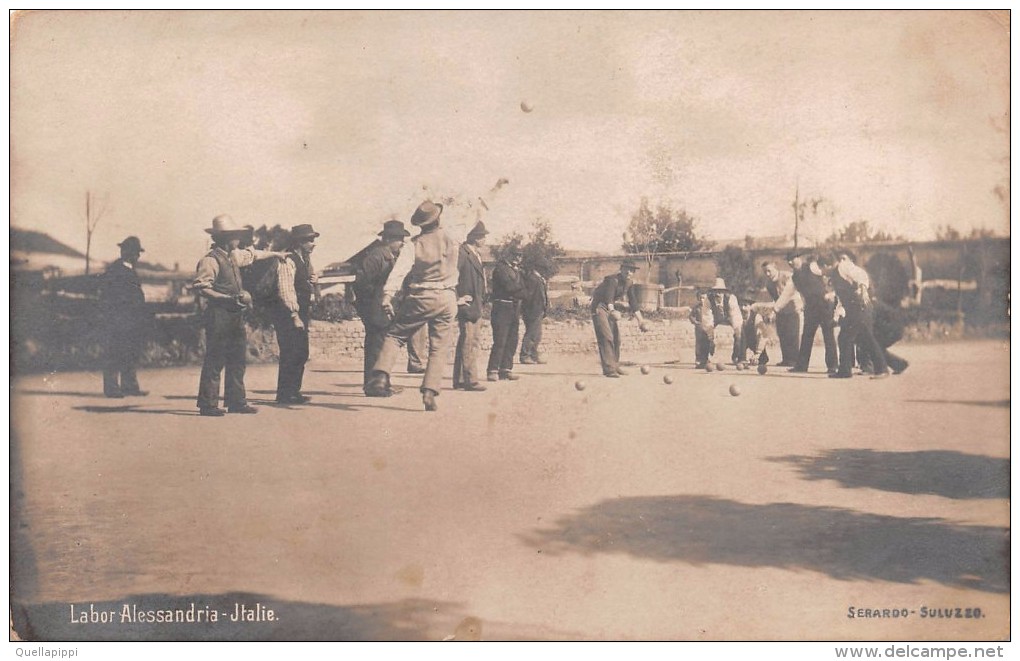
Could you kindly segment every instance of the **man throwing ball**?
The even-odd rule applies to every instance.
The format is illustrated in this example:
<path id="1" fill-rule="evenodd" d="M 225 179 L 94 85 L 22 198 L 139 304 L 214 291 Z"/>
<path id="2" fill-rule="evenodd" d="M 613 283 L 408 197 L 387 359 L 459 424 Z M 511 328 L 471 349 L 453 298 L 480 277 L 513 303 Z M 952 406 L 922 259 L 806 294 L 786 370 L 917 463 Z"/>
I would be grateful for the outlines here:
<path id="1" fill-rule="evenodd" d="M 643 317 L 639 309 L 632 276 L 639 267 L 631 260 L 626 258 L 621 265 L 619 273 L 607 276 L 593 292 L 591 307 L 592 319 L 599 350 L 603 373 L 606 377 L 617 378 L 625 373 L 619 369 L 620 349 L 620 335 L 617 321 L 622 317 L 621 309 L 630 310 L 639 323 L 642 331 L 646 328 Z"/>

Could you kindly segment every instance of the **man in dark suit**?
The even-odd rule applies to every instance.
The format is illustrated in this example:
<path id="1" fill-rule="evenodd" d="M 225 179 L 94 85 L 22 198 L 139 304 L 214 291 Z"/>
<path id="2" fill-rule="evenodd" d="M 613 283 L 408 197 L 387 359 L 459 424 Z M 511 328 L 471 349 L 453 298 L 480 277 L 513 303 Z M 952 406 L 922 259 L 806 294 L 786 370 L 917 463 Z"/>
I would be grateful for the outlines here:
<path id="1" fill-rule="evenodd" d="M 363 389 L 367 388 L 372 374 L 372 368 L 379 356 L 390 320 L 382 307 L 383 287 L 410 233 L 405 228 L 403 222 L 396 220 L 391 220 L 384 223 L 384 228 L 379 234 L 380 238 L 367 248 L 357 259 L 353 289 L 355 293 L 355 306 L 365 328 L 363 374 Z M 387 383 L 387 388 L 393 392 L 394 387 Z"/>
<path id="2" fill-rule="evenodd" d="M 513 374 L 513 363 L 518 344 L 521 302 L 526 292 L 519 268 L 522 257 L 522 252 L 518 249 L 511 252 L 494 267 L 492 279 L 492 307 L 490 321 L 492 327 L 493 341 L 487 368 L 487 377 L 488 381 L 507 380 L 513 381 L 521 378 Z"/>
<path id="3" fill-rule="evenodd" d="M 804 321 L 796 365 L 788 371 L 798 373 L 807 373 L 810 362 L 815 335 L 821 327 L 825 349 L 825 361 L 829 374 L 838 372 L 838 356 L 834 330 L 833 313 L 835 305 L 835 296 L 827 291 L 826 279 L 818 265 L 816 255 L 791 254 L 788 261 L 793 269 L 792 277 L 775 302 L 775 307 L 779 309 L 786 305 L 794 294 L 793 290 L 800 294 L 804 303 L 803 311 Z"/>
<path id="4" fill-rule="evenodd" d="M 542 330 L 543 322 L 548 310 L 548 287 L 546 277 L 542 274 L 541 269 L 548 269 L 548 265 L 535 262 L 527 265 L 523 278 L 526 292 L 522 304 L 522 316 L 525 326 L 525 332 L 521 342 L 520 357 L 520 364 L 542 364 L 546 362 L 540 355 L 539 348 L 542 338 Z"/>
<path id="5" fill-rule="evenodd" d="M 136 267 L 143 249 L 137 237 L 129 236 L 119 245 L 121 257 L 109 265 L 100 280 L 99 302 L 101 321 L 104 325 L 104 348 L 105 362 L 103 376 L 105 397 L 120 398 L 127 396 L 145 396 L 147 392 L 140 390 L 135 368 L 140 357 L 146 324 L 148 316 L 145 311 L 145 301 Z"/>
<path id="6" fill-rule="evenodd" d="M 468 391 L 485 391 L 486 387 L 478 380 L 477 361 L 480 340 L 479 333 L 484 300 L 487 288 L 486 277 L 481 257 L 480 250 L 488 233 L 483 223 L 479 221 L 467 235 L 466 242 L 461 245 L 458 258 L 459 277 L 457 286 L 459 335 L 456 348 L 453 378 L 453 388 Z"/>
<path id="7" fill-rule="evenodd" d="M 605 277 L 603 281 L 592 293 L 591 311 L 594 329 L 599 350 L 603 373 L 606 377 L 617 378 L 625 373 L 619 367 L 621 345 L 618 323 L 623 314 L 617 308 L 622 307 L 629 310 L 639 322 L 641 330 L 645 330 L 644 320 L 639 309 L 636 292 L 633 286 L 633 274 L 639 267 L 631 260 L 626 258 L 621 265 L 619 273 Z"/>

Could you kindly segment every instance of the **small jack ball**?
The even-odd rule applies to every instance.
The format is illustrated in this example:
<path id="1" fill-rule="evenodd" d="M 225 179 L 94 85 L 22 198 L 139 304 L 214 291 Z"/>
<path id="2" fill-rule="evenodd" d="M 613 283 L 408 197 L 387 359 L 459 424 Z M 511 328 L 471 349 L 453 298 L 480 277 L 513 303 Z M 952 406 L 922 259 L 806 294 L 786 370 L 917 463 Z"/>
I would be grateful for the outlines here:
<path id="1" fill-rule="evenodd" d="M 663 376 L 663 382 L 666 384 L 671 384 L 673 383 L 673 379 L 670 375 L 667 375 Z"/>
<path id="2" fill-rule="evenodd" d="M 586 382 L 580 380 L 574 383 L 576 390 L 581 391 L 585 390 L 586 386 Z"/>
<path id="3" fill-rule="evenodd" d="M 738 397 L 741 393 L 740 389 L 735 385 L 730 385 L 729 388 L 729 394 L 734 397 Z"/>
<path id="4" fill-rule="evenodd" d="M 640 370 L 642 374 L 646 375 L 650 373 L 651 369 L 648 365 L 645 365 L 641 366 Z"/>

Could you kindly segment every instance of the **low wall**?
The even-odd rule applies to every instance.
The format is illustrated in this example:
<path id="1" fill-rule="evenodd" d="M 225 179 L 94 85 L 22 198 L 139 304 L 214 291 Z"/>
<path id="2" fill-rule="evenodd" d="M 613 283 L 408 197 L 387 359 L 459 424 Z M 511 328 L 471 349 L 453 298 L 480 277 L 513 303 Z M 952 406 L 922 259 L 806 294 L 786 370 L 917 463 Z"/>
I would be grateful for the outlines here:
<path id="1" fill-rule="evenodd" d="M 619 322 L 622 345 L 628 353 L 663 353 L 694 347 L 694 327 L 688 320 L 678 319 L 647 320 L 649 331 L 641 333 L 635 320 L 625 319 Z M 312 360 L 339 361 L 361 357 L 364 338 L 364 328 L 360 323 L 352 322 L 341 323 L 313 322 L 310 334 L 310 356 Z M 546 320 L 544 324 L 541 352 L 552 354 L 598 353 L 591 321 L 572 320 L 556 321 Z M 483 319 L 480 335 L 482 352 L 489 352 L 492 344 L 492 333 L 489 321 Z M 719 346 L 732 346 L 732 329 L 724 326 L 717 330 L 716 341 Z M 450 349 L 451 360 L 459 332 L 456 327 Z M 522 321 L 521 336 L 525 330 Z"/>

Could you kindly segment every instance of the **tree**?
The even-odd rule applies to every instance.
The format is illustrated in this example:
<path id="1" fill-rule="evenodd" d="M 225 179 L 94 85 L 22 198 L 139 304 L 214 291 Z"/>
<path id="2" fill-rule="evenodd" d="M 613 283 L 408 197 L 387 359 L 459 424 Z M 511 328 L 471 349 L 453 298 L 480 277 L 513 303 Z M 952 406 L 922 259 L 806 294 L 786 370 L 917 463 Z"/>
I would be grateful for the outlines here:
<path id="1" fill-rule="evenodd" d="M 520 232 L 513 232 L 505 237 L 493 247 L 493 255 L 498 259 L 503 260 L 507 258 L 512 251 L 520 250 L 523 254 L 522 266 L 527 270 L 533 268 L 547 278 L 555 274 L 560 269 L 554 259 L 565 254 L 563 247 L 553 239 L 551 227 L 548 222 L 540 218 L 533 221 L 532 230 L 526 238 Z"/>
<path id="2" fill-rule="evenodd" d="M 757 279 L 754 258 L 740 247 L 734 246 L 727 246 L 716 258 L 718 276 L 724 279 L 728 289 L 739 296 L 745 296 L 754 289 Z"/>
<path id="3" fill-rule="evenodd" d="M 102 200 L 97 202 L 94 197 L 91 191 L 86 191 L 85 214 L 86 236 L 86 243 L 85 262 L 86 260 L 85 274 L 89 276 L 90 270 L 90 253 L 92 237 L 98 223 L 105 212 L 108 200 L 108 196 L 104 196 Z"/>
<path id="4" fill-rule="evenodd" d="M 994 230 L 983 227 L 979 228 L 973 228 L 968 236 L 966 236 L 954 227 L 950 225 L 943 226 L 939 225 L 936 231 L 936 240 L 943 241 L 956 241 L 968 239 L 975 240 L 993 238 L 997 235 Z"/>
<path id="5" fill-rule="evenodd" d="M 626 232 L 623 235 L 623 250 L 628 253 L 691 252 L 710 248 L 713 244 L 699 235 L 697 231 L 697 220 L 683 209 L 674 210 L 667 204 L 659 204 L 654 213 L 651 209 L 647 198 L 642 198 L 639 208 L 632 216 Z"/>

